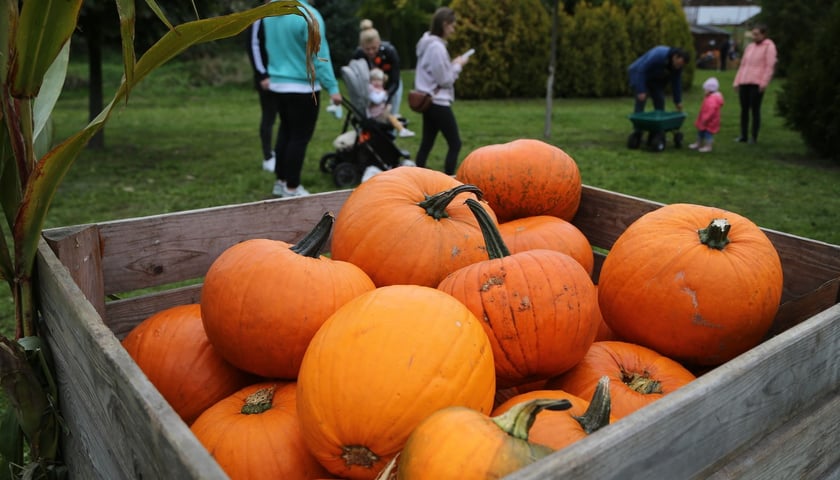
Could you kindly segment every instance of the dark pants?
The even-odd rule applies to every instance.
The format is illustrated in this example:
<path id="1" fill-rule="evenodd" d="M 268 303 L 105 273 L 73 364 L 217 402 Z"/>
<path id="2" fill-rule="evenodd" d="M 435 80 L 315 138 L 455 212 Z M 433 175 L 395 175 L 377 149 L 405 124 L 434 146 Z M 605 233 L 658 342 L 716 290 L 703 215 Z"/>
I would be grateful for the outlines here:
<path id="1" fill-rule="evenodd" d="M 741 138 L 745 140 L 750 137 L 748 137 L 750 114 L 752 117 L 752 125 L 751 136 L 753 140 L 757 140 L 759 130 L 761 121 L 761 105 L 764 92 L 760 91 L 759 86 L 755 84 L 743 84 L 738 87 L 738 91 L 741 110 L 741 117 L 740 121 L 741 133 Z"/>
<path id="2" fill-rule="evenodd" d="M 273 156 L 272 141 L 273 127 L 278 114 L 275 100 L 273 96 L 276 94 L 268 90 L 264 90 L 258 86 L 257 90 L 261 109 L 261 116 L 259 128 L 259 133 L 262 151 L 264 160 L 268 160 Z"/>
<path id="3" fill-rule="evenodd" d="M 427 111 L 423 113 L 423 123 L 422 138 L 415 162 L 420 167 L 425 167 L 436 138 L 438 132 L 441 132 L 448 144 L 448 148 L 444 165 L 444 173 L 451 175 L 455 174 L 459 153 L 462 145 L 459 133 L 458 125 L 451 107 L 432 104 Z"/>
<path id="4" fill-rule="evenodd" d="M 636 98 L 634 109 L 634 113 L 640 113 L 644 111 L 648 97 L 651 99 L 655 110 L 664 110 L 665 106 L 665 84 L 660 82 L 648 82 L 646 85 L 647 95 L 646 99 L 641 101 Z"/>
<path id="5" fill-rule="evenodd" d="M 320 90 L 313 97 L 313 93 L 280 93 L 270 92 L 275 113 L 279 114 L 280 122 L 275 149 L 276 157 L 275 174 L 277 179 L 285 181 L 289 189 L 293 189 L 299 187 L 301 180 L 301 173 L 308 145 L 314 133 L 318 117 L 320 101 Z"/>

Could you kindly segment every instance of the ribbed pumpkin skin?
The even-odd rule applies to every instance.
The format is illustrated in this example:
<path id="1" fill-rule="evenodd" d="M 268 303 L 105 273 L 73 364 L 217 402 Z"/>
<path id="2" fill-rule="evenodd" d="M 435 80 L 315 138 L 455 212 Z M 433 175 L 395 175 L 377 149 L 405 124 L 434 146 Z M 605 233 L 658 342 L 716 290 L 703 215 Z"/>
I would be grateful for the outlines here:
<path id="1" fill-rule="evenodd" d="M 499 224 L 499 231 L 511 254 L 527 250 L 540 249 L 556 250 L 569 255 L 579 262 L 591 276 L 594 266 L 594 256 L 592 248 L 588 240 L 580 230 L 570 222 L 557 217 L 545 215 L 528 216 Z"/>
<path id="2" fill-rule="evenodd" d="M 519 385 L 553 377 L 573 367 L 584 355 L 594 340 L 598 326 L 597 296 L 595 288 L 588 274 L 578 262 L 568 255 L 552 250 L 529 250 L 497 259 L 487 260 L 460 269 L 447 276 L 437 287 L 461 301 L 481 322 L 492 344 L 498 384 L 502 388 Z"/>
<path id="3" fill-rule="evenodd" d="M 551 380 L 546 384 L 546 388 L 563 390 L 583 398 L 591 398 L 601 377 L 607 375 L 610 379 L 610 394 L 612 405 L 611 415 L 619 419 L 657 400 L 694 380 L 695 376 L 679 363 L 645 347 L 624 342 L 614 341 L 594 342 L 586 355 L 576 366 L 567 372 Z M 646 376 L 658 382 L 661 388 L 661 393 L 641 393 L 628 386 L 629 376 L 635 373 Z"/>
<path id="4" fill-rule="evenodd" d="M 493 410 L 492 416 L 497 416 L 506 412 L 514 405 L 536 399 L 566 399 L 572 403 L 571 409 L 560 411 L 543 410 L 538 414 L 534 423 L 529 430 L 529 441 L 547 446 L 553 449 L 558 450 L 584 438 L 588 435 L 578 421 L 573 418 L 582 416 L 591 402 L 562 390 L 536 390 L 516 395 L 504 402 Z M 612 415 L 610 424 L 616 419 Z"/>
<path id="5" fill-rule="evenodd" d="M 305 448 L 296 411 L 296 385 L 292 383 L 275 383 L 267 382 L 249 386 L 220 401 L 199 417 L 191 428 L 193 432 L 232 480 L 259 479 L 307 480 L 326 477 L 328 473 Z M 250 393 L 276 385 L 272 409 L 256 414 L 242 414 L 241 409 Z"/>
<path id="6" fill-rule="evenodd" d="M 496 479 L 501 478 L 542 458 L 542 454 L 536 452 L 531 442 L 514 438 L 506 433 L 485 414 L 461 407 L 451 407 L 435 412 L 423 421 L 412 433 L 398 459 L 397 480 L 437 479 Z"/>
<path id="7" fill-rule="evenodd" d="M 560 148 L 536 139 L 520 139 L 507 143 L 482 146 L 474 150 L 465 157 L 456 174 L 456 178 L 462 182 L 478 186 L 484 194 L 484 198 L 496 214 L 500 223 L 519 218 L 538 215 L 550 215 L 571 221 L 579 207 L 582 189 L 581 176 L 576 162 Z"/>
<path id="8" fill-rule="evenodd" d="M 253 381 L 252 376 L 238 369 L 223 359 L 214 349 L 208 340 L 203 328 L 199 304 L 188 304 L 165 309 L 149 317 L 132 330 L 122 342 L 123 346 L 152 383 L 184 421 L 188 424 L 192 423 L 205 409 Z"/>
<path id="9" fill-rule="evenodd" d="M 649 347 L 665 356 L 689 365 L 719 365 L 757 345 L 772 325 L 782 294 L 782 268 L 778 254 L 766 235 L 751 221 L 734 213 L 711 207 L 688 204 L 671 204 L 642 216 L 622 233 L 606 257 L 599 278 L 599 303 L 604 320 L 620 339 Z M 699 241 L 698 230 L 706 228 L 716 218 L 726 218 L 731 225 L 728 237 L 731 242 L 721 250 L 710 248 Z"/>
<path id="10" fill-rule="evenodd" d="M 334 474 L 345 478 L 372 479 L 402 447 L 411 431 L 432 412 L 448 406 L 462 405 L 488 414 L 492 407 L 495 387 L 492 350 L 479 321 L 457 300 L 437 290 L 422 286 L 397 285 L 378 288 L 347 303 L 328 320 L 313 338 L 304 358 L 298 382 L 298 410 L 306 444 L 321 464 Z M 342 456 L 346 447 L 362 446 L 377 456 L 379 460 L 348 464 Z"/>
<path id="11" fill-rule="evenodd" d="M 222 356 L 241 369 L 269 378 L 295 379 L 306 348 L 313 335 L 332 313 L 352 298 L 375 288 L 369 277 L 356 266 L 324 257 L 314 258 L 294 253 L 288 243 L 265 239 L 251 239 L 230 247 L 215 260 L 206 275 L 201 297 L 201 310 L 207 335 L 213 345 Z"/>
<path id="12" fill-rule="evenodd" d="M 487 258 L 483 239 L 474 217 L 463 201 L 467 198 L 476 198 L 474 193 L 460 193 L 446 208 L 447 217 L 436 220 L 417 204 L 428 197 L 462 184 L 442 172 L 421 168 L 401 167 L 378 174 L 355 189 L 348 198 L 337 215 L 331 246 L 332 258 L 351 262 L 364 270 L 378 287 L 397 284 L 410 284 L 435 287 L 446 274 L 468 264 Z M 494 219 L 495 215 L 485 206 Z"/>

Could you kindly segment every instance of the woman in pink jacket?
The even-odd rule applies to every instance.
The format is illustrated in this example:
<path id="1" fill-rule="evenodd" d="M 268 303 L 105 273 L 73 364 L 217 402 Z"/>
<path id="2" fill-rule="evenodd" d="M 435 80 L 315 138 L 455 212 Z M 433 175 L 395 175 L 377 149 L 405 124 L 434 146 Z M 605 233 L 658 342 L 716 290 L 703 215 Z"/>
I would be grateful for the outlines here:
<path id="1" fill-rule="evenodd" d="M 738 92 L 741 109 L 741 134 L 735 141 L 740 142 L 756 143 L 760 126 L 760 112 L 763 95 L 773 75 L 777 57 L 777 51 L 774 42 L 766 37 L 767 27 L 763 24 L 757 24 L 752 30 L 753 42 L 746 47 L 734 80 L 734 86 Z M 752 117 L 752 125 L 751 136 L 747 137 L 750 113 Z"/>
<path id="2" fill-rule="evenodd" d="M 695 123 L 698 133 L 697 141 L 689 145 L 689 149 L 695 149 L 701 152 L 711 152 L 714 135 L 720 130 L 721 109 L 724 103 L 724 99 L 722 95 L 719 91 L 719 81 L 714 77 L 710 77 L 704 82 L 703 87 L 705 95 L 701 108 Z"/>

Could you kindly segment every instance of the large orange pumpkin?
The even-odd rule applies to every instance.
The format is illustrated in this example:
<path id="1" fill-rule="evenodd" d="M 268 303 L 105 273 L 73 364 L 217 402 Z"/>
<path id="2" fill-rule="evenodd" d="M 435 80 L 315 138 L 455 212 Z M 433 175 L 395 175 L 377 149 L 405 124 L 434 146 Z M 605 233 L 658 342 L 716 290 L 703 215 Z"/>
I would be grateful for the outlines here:
<path id="1" fill-rule="evenodd" d="M 599 320 L 595 287 L 589 275 L 579 263 L 566 254 L 552 250 L 529 250 L 510 255 L 491 218 L 486 215 L 475 200 L 468 199 L 467 203 L 474 211 L 487 240 L 488 259 L 459 269 L 442 280 L 438 288 L 463 302 L 476 317 L 480 318 L 492 345 L 496 368 L 497 381 L 500 387 L 510 387 L 553 377 L 573 367 L 584 355 L 595 338 Z"/>
<path id="2" fill-rule="evenodd" d="M 562 390 L 538 390 L 516 395 L 494 409 L 492 415 L 497 416 L 503 414 L 517 405 L 538 399 L 564 399 L 571 403 L 571 409 L 559 411 L 545 410 L 537 415 L 529 431 L 529 441 L 547 446 L 553 449 L 558 450 L 586 437 L 601 428 L 617 420 L 611 413 L 611 403 L 608 377 L 603 377 L 599 382 L 591 400 L 586 400 Z"/>
<path id="3" fill-rule="evenodd" d="M 147 318 L 132 330 L 121 343 L 136 363 L 185 423 L 190 424 L 206 409 L 218 401 L 253 381 L 253 377 L 224 360 L 211 345 L 203 329 L 200 306 L 196 304 L 188 304 L 165 309 Z"/>
<path id="4" fill-rule="evenodd" d="M 347 261 L 357 265 L 367 272 L 376 285 L 411 284 L 435 287 L 445 275 L 461 267 L 486 258 L 482 236 L 475 219 L 463 202 L 466 198 L 480 196 L 480 192 L 475 186 L 468 186 L 440 172 L 423 168 L 401 167 L 378 174 L 362 184 L 352 192 L 338 213 L 332 239 L 331 253 L 334 259 Z"/>
<path id="5" fill-rule="evenodd" d="M 411 434 L 398 458 L 396 476 L 397 480 L 431 479 L 494 479 L 501 478 L 550 454 L 553 450 L 547 446 L 529 441 L 529 432 L 538 413 L 544 409 L 564 410 L 571 406 L 567 400 L 552 400 L 536 399 L 513 406 L 509 411 L 494 417 L 463 407 L 448 407 L 434 413 L 424 420 Z"/>
<path id="6" fill-rule="evenodd" d="M 571 222 L 580 204 L 582 188 L 580 172 L 574 159 L 560 148 L 536 139 L 519 139 L 508 143 L 482 146 L 469 153 L 459 167 L 455 177 L 463 183 L 475 185 L 482 190 L 485 198 L 502 223 L 518 218 L 539 215 L 552 215 Z"/>
<path id="7" fill-rule="evenodd" d="M 393 285 L 363 294 L 343 306 L 317 332 L 305 354 L 298 382 L 298 410 L 306 444 L 318 460 L 335 475 L 347 478 L 372 479 L 402 447 L 409 434 L 425 417 L 442 408 L 459 405 L 488 414 L 492 407 L 495 388 L 492 348 L 477 318 L 456 299 L 437 290 L 416 285 Z"/>
<path id="8" fill-rule="evenodd" d="M 214 261 L 206 275 L 201 296 L 201 311 L 208 338 L 223 357 L 241 369 L 269 378 L 295 379 L 307 345 L 317 330 L 335 310 L 360 294 L 375 289 L 374 284 L 362 270 L 347 262 L 337 261 L 318 254 L 329 236 L 334 217 L 328 213 L 307 236 L 295 245 L 267 239 L 248 240 L 228 248 Z"/>
<path id="9" fill-rule="evenodd" d="M 685 364 L 702 365 L 718 365 L 757 345 L 768 331 L 777 312 L 782 292 L 782 268 L 778 254 L 766 235 L 753 223 L 744 217 L 718 208 L 688 204 L 672 204 L 643 215 L 621 234 L 608 254 L 600 272 L 599 287 L 599 302 L 602 314 L 609 327 L 623 340 L 643 345 Z"/>
<path id="10" fill-rule="evenodd" d="M 202 414 L 190 428 L 232 480 L 263 479 L 305 480 L 326 477 L 328 473 L 307 450 L 304 444 L 296 411 L 296 383 L 269 383 L 250 385 L 215 404 Z"/>
<path id="11" fill-rule="evenodd" d="M 694 380 L 695 376 L 679 363 L 645 347 L 625 342 L 605 341 L 593 343 L 586 355 L 575 367 L 563 374 L 547 382 L 546 388 L 563 390 L 586 399 L 595 393 L 600 377 L 607 376 L 610 380 L 610 386 L 612 402 L 612 414 L 619 419 L 669 394 Z"/>
<path id="12" fill-rule="evenodd" d="M 516 253 L 527 250 L 540 249 L 556 250 L 567 254 L 579 262 L 590 275 L 593 271 L 594 265 L 594 256 L 592 247 L 583 233 L 571 223 L 558 217 L 542 215 L 524 217 L 499 224 L 498 228 L 504 241 L 511 253 Z"/>

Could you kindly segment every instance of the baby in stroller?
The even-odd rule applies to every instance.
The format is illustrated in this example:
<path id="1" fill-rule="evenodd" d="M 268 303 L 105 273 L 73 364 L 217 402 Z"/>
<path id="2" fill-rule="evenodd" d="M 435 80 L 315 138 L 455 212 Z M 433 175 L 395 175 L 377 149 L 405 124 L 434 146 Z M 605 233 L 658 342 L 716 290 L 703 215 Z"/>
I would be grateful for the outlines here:
<path id="1" fill-rule="evenodd" d="M 370 70 L 368 89 L 368 103 L 366 111 L 368 117 L 375 119 L 383 123 L 389 123 L 397 132 L 397 136 L 402 137 L 411 137 L 416 134 L 405 126 L 400 119 L 390 113 L 391 107 L 387 102 L 388 98 L 388 92 L 383 88 L 387 78 L 385 72 L 378 68 L 374 68 Z"/>
<path id="2" fill-rule="evenodd" d="M 370 70 L 365 59 L 355 59 L 342 68 L 342 79 L 345 83 L 348 96 L 342 99 L 342 104 L 347 110 L 342 132 L 332 141 L 336 151 L 325 154 L 320 161 L 320 170 L 325 173 L 332 173 L 335 185 L 341 188 L 351 187 L 379 172 L 405 165 L 413 165 L 410 159 L 410 154 L 396 145 L 394 132 L 397 127 L 388 121 L 384 122 L 368 115 L 370 80 Z"/>

